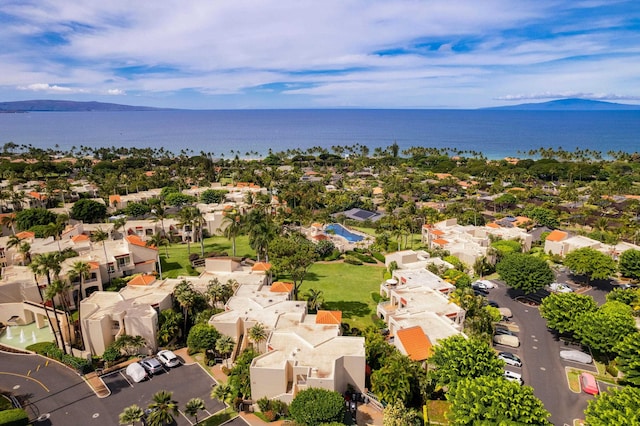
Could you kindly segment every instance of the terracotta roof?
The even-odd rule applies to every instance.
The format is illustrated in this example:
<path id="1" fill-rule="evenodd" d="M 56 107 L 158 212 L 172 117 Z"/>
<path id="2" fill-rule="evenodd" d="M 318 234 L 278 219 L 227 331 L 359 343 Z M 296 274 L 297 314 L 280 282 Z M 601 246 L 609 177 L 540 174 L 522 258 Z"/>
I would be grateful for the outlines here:
<path id="1" fill-rule="evenodd" d="M 436 229 L 434 229 L 430 231 L 430 233 L 435 235 L 440 236 L 444 235 L 444 232 L 440 230 Z"/>
<path id="2" fill-rule="evenodd" d="M 566 232 L 558 230 L 554 230 L 547 236 L 546 241 L 550 241 L 557 242 L 561 241 L 567 238 L 568 234 Z"/>
<path id="3" fill-rule="evenodd" d="M 128 285 L 148 285 L 155 281 L 156 280 L 155 276 L 151 275 L 147 275 L 139 274 L 141 275 L 137 275 L 128 282 Z"/>
<path id="4" fill-rule="evenodd" d="M 498 229 L 496 228 L 500 228 L 500 225 L 499 225 L 495 223 L 490 223 L 486 225 L 488 227 Z"/>
<path id="5" fill-rule="evenodd" d="M 311 238 L 318 241 L 323 240 L 330 240 L 330 237 L 326 236 L 328 235 L 321 234 L 319 234 L 314 236 Z"/>
<path id="6" fill-rule="evenodd" d="M 86 241 L 90 240 L 89 236 L 84 234 L 81 234 L 71 237 L 71 241 L 76 242 Z"/>
<path id="7" fill-rule="evenodd" d="M 265 271 L 265 272 L 270 270 L 272 266 L 270 263 L 264 262 L 256 262 L 252 267 L 252 271 Z"/>
<path id="8" fill-rule="evenodd" d="M 20 239 L 34 238 L 35 237 L 35 233 L 33 232 L 27 231 L 23 231 L 16 234 L 14 235 Z"/>
<path id="9" fill-rule="evenodd" d="M 440 245 L 445 245 L 449 243 L 447 240 L 439 238 L 432 241 L 434 243 Z"/>
<path id="10" fill-rule="evenodd" d="M 121 202 L 121 198 L 120 195 L 110 195 L 109 198 L 109 204 L 113 204 L 114 202 L 119 203 Z"/>
<path id="11" fill-rule="evenodd" d="M 138 246 L 148 248 L 156 249 L 156 247 L 154 246 L 146 246 L 146 243 L 140 239 L 141 238 L 136 235 L 130 235 L 125 237 L 129 243 Z"/>
<path id="12" fill-rule="evenodd" d="M 323 225 L 322 224 L 318 222 L 313 222 L 311 226 L 317 228 L 322 228 Z"/>
<path id="13" fill-rule="evenodd" d="M 292 283 L 278 282 L 274 282 L 271 287 L 270 291 L 273 292 L 285 293 L 289 293 L 293 290 L 294 284 Z"/>
<path id="14" fill-rule="evenodd" d="M 396 333 L 396 338 L 398 338 L 402 344 L 409 358 L 414 361 L 421 361 L 426 359 L 431 355 L 432 349 L 432 345 L 420 326 L 416 326 L 399 330 Z"/>
<path id="15" fill-rule="evenodd" d="M 318 310 L 316 317 L 316 324 L 341 324 L 342 315 L 342 311 L 336 311 Z"/>
<path id="16" fill-rule="evenodd" d="M 47 196 L 38 192 L 34 191 L 30 192 L 29 193 L 29 194 L 32 198 L 40 200 L 46 200 L 47 198 Z"/>
<path id="17" fill-rule="evenodd" d="M 99 269 L 100 265 L 98 262 L 92 261 L 88 263 L 91 269 Z"/>

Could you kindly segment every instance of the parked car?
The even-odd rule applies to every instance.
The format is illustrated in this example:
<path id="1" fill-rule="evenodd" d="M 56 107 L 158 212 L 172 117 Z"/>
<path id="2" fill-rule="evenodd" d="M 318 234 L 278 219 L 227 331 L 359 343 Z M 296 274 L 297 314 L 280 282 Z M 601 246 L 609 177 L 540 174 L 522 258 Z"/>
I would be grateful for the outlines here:
<path id="1" fill-rule="evenodd" d="M 507 370 L 505 370 L 503 374 L 506 379 L 512 381 L 516 382 L 522 385 L 523 383 L 522 377 L 521 374 L 517 373 Z"/>
<path id="2" fill-rule="evenodd" d="M 128 376 L 135 382 L 138 383 L 147 378 L 148 374 L 141 364 L 136 362 L 128 365 L 125 371 Z"/>
<path id="3" fill-rule="evenodd" d="M 480 283 L 486 287 L 484 288 L 491 289 L 496 288 L 497 286 L 495 283 L 489 280 L 480 280 L 476 282 L 479 283 Z"/>
<path id="4" fill-rule="evenodd" d="M 492 300 L 488 300 L 487 304 L 490 306 L 494 307 L 495 308 L 499 308 L 499 304 L 496 302 Z"/>
<path id="5" fill-rule="evenodd" d="M 495 328 L 495 334 L 498 335 L 505 335 L 516 336 L 516 334 L 507 328 L 502 326 L 497 325 Z"/>
<path id="6" fill-rule="evenodd" d="M 577 350 L 564 350 L 559 352 L 562 359 L 582 363 L 587 364 L 591 364 L 593 360 L 591 355 Z"/>
<path id="7" fill-rule="evenodd" d="M 489 291 L 485 289 L 477 287 L 473 287 L 473 292 L 474 290 L 475 295 L 480 296 L 485 296 L 489 294 Z"/>
<path id="8" fill-rule="evenodd" d="M 499 352 L 498 357 L 499 359 L 503 360 L 506 364 L 517 367 L 521 367 L 522 366 L 522 362 L 520 358 L 516 355 L 512 353 L 508 352 Z"/>
<path id="9" fill-rule="evenodd" d="M 497 309 L 499 310 L 499 311 L 502 316 L 507 319 L 512 318 L 512 311 L 508 308 L 501 307 Z"/>
<path id="10" fill-rule="evenodd" d="M 584 392 L 593 395 L 599 394 L 599 388 L 597 382 L 595 378 L 592 374 L 585 372 L 581 373 L 579 378 L 582 389 Z"/>
<path id="11" fill-rule="evenodd" d="M 567 285 L 567 284 L 554 282 L 549 287 L 552 292 L 561 293 L 569 293 L 574 291 Z"/>
<path id="12" fill-rule="evenodd" d="M 167 367 L 171 368 L 180 365 L 180 360 L 172 351 L 168 350 L 162 350 L 157 353 L 157 357 L 160 362 Z"/>
<path id="13" fill-rule="evenodd" d="M 140 363 L 149 374 L 153 375 L 161 372 L 164 371 L 163 368 L 162 364 L 154 357 L 150 357 L 142 360 Z"/>
<path id="14" fill-rule="evenodd" d="M 497 344 L 498 344 L 511 347 L 519 347 L 520 343 L 518 337 L 513 335 L 499 334 L 497 334 L 493 336 L 493 341 Z"/>

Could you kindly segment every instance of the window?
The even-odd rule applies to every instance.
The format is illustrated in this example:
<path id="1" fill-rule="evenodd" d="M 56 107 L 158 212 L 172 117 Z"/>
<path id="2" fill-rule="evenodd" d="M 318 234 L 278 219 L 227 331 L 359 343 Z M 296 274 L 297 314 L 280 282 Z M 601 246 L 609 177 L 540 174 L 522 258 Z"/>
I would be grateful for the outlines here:
<path id="1" fill-rule="evenodd" d="M 130 264 L 130 260 L 129 256 L 127 256 L 123 257 L 117 258 L 117 264 L 119 268 L 121 268 L 129 264 Z"/>
<path id="2" fill-rule="evenodd" d="M 115 272 L 115 268 L 113 263 L 109 263 L 107 266 L 107 269 L 108 273 L 113 273 Z"/>

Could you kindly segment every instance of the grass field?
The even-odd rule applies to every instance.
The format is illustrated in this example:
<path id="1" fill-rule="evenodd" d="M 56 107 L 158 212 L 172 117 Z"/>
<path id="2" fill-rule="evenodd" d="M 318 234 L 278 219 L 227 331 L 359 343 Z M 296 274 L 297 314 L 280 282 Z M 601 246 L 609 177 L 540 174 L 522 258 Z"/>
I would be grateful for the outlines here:
<path id="1" fill-rule="evenodd" d="M 363 329 L 373 324 L 372 316 L 375 316 L 377 304 L 372 297 L 372 293 L 378 293 L 383 277 L 384 267 L 368 265 L 353 265 L 335 262 L 337 263 L 317 263 L 312 266 L 301 288 L 300 295 L 304 295 L 307 290 L 311 288 L 322 291 L 325 302 L 325 308 L 331 310 L 340 310 L 343 314 L 343 321 L 347 323 L 352 327 Z"/>

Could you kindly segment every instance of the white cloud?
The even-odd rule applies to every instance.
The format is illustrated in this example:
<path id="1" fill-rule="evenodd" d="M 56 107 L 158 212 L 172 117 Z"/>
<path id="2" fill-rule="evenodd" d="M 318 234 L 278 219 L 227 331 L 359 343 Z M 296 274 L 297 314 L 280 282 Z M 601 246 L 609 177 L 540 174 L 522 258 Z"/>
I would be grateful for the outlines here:
<path id="1" fill-rule="evenodd" d="M 60 86 L 58 85 L 51 85 L 47 83 L 34 83 L 26 86 L 18 86 L 17 88 L 20 90 L 24 90 L 40 92 L 57 93 L 85 93 L 87 90 Z"/>

